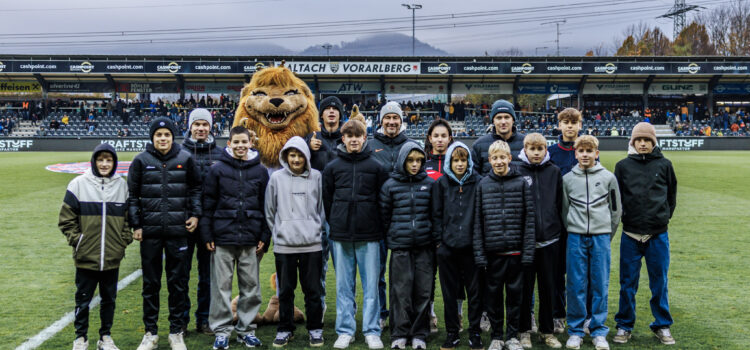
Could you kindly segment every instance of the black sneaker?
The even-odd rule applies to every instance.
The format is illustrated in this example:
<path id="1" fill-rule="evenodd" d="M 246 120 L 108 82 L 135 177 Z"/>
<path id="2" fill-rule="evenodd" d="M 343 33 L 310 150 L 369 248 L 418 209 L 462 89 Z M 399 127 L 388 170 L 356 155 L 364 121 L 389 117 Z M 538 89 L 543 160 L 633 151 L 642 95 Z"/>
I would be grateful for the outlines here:
<path id="1" fill-rule="evenodd" d="M 460 341 L 458 334 L 454 333 L 448 333 L 445 341 L 441 347 L 440 349 L 443 350 L 452 350 L 456 348 L 459 345 Z"/>
<path id="2" fill-rule="evenodd" d="M 481 337 L 481 333 L 475 333 L 469 336 L 469 345 L 470 349 L 475 350 L 484 350 Z"/>
<path id="3" fill-rule="evenodd" d="M 321 329 L 317 329 L 315 330 L 310 330 L 309 333 L 309 345 L 312 347 L 320 347 L 324 345 L 323 330 Z"/>
<path id="4" fill-rule="evenodd" d="M 273 346 L 276 347 L 283 347 L 287 345 L 289 341 L 293 338 L 293 333 L 291 332 L 277 332 L 277 334 L 273 342 Z"/>

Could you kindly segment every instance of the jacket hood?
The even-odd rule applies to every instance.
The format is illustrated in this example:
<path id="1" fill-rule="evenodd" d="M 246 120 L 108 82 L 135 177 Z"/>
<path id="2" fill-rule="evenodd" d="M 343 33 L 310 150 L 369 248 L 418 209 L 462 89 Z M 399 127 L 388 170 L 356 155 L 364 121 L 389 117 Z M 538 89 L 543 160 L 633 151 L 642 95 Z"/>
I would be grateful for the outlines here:
<path id="1" fill-rule="evenodd" d="M 531 164 L 526 154 L 525 153 L 525 148 L 524 148 L 520 151 L 519 156 L 520 160 L 524 163 L 528 165 L 543 165 L 550 161 L 550 154 L 548 150 L 545 155 L 545 156 L 541 162 L 540 164 Z"/>
<path id="2" fill-rule="evenodd" d="M 474 163 L 472 157 L 472 153 L 470 149 L 463 142 L 457 141 L 450 145 L 446 152 L 445 157 L 445 161 L 443 164 L 443 170 L 444 174 L 454 181 L 462 185 L 464 184 L 466 180 L 470 179 L 473 173 Z M 465 149 L 468 153 L 468 157 L 467 170 L 462 179 L 458 179 L 451 169 L 451 159 L 452 155 L 456 148 L 460 148 L 458 147 Z"/>
<path id="3" fill-rule="evenodd" d="M 311 167 L 310 158 L 311 160 L 310 151 L 304 139 L 298 136 L 295 136 L 290 139 L 286 143 L 282 149 L 279 154 L 279 160 L 283 168 L 290 173 L 294 175 L 290 168 L 286 158 L 286 153 L 291 149 L 296 149 L 304 154 L 306 162 L 305 163 L 305 171 L 300 175 L 305 177 L 309 175 Z"/>
<path id="4" fill-rule="evenodd" d="M 345 144 L 341 143 L 336 148 L 338 156 L 347 160 L 351 161 L 356 160 L 360 160 L 368 158 L 372 152 L 370 148 L 368 143 L 368 139 L 365 139 L 365 141 L 360 152 L 356 153 L 348 153 Z"/>
<path id="5" fill-rule="evenodd" d="M 578 165 L 572 166 L 574 167 L 570 170 L 573 172 L 577 175 L 582 175 L 586 173 L 593 174 L 591 173 L 596 173 L 600 171 L 605 169 L 601 164 L 601 163 L 597 161 L 595 165 L 593 167 L 586 170 L 582 170 Z"/>
<path id="6" fill-rule="evenodd" d="M 103 152 L 107 152 L 112 154 L 114 162 L 112 171 L 105 177 L 112 178 L 116 174 L 118 165 L 118 159 L 116 151 L 114 147 L 107 143 L 100 143 L 94 150 L 91 157 L 91 170 L 93 175 L 97 177 L 103 177 L 99 172 L 96 166 L 96 159 L 99 154 Z"/>
<path id="7" fill-rule="evenodd" d="M 253 148 L 249 149 L 247 154 L 246 159 L 235 159 L 233 155 L 232 151 L 230 147 L 226 147 L 224 152 L 222 152 L 221 161 L 235 168 L 239 168 L 243 169 L 249 167 L 260 164 L 260 159 L 258 151 Z"/>
<path id="8" fill-rule="evenodd" d="M 209 134 L 205 142 L 200 142 L 193 138 L 189 131 L 188 133 L 188 137 L 185 138 L 182 145 L 192 153 L 200 152 L 204 151 L 209 152 L 216 147 L 216 141 L 214 137 Z"/>
<path id="9" fill-rule="evenodd" d="M 399 152 L 396 164 L 398 164 L 393 171 L 392 176 L 390 176 L 402 181 L 406 181 L 413 178 L 419 181 L 423 179 L 427 176 L 425 169 L 426 155 L 425 151 L 416 143 L 411 141 L 404 144 L 401 148 Z M 404 167 L 409 153 L 414 150 L 420 151 L 425 158 L 425 162 L 423 162 L 418 173 L 415 175 L 411 175 L 407 173 Z"/>

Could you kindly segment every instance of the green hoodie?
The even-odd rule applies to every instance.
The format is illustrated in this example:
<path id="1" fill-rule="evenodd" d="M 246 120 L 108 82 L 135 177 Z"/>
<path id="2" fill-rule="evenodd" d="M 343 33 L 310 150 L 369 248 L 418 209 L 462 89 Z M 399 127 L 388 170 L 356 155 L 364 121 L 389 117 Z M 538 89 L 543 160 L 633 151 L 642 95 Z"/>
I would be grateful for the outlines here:
<path id="1" fill-rule="evenodd" d="M 621 218 L 621 199 L 618 184 L 614 175 L 597 162 L 595 166 L 586 170 L 581 169 L 578 165 L 574 166 L 570 172 L 563 177 L 563 219 L 568 232 L 578 234 L 609 234 L 613 237 Z"/>

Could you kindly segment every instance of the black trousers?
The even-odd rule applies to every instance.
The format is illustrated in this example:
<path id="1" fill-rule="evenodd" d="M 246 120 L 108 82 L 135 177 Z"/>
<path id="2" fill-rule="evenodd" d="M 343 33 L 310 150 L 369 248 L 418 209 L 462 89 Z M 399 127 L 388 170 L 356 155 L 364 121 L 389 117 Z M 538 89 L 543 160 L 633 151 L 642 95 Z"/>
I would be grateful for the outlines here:
<path id="1" fill-rule="evenodd" d="M 523 286 L 521 255 L 488 255 L 488 262 L 486 275 L 487 305 L 488 316 L 492 327 L 491 339 L 496 339 L 505 340 L 517 337 L 520 321 L 520 315 Z M 503 323 L 507 308 L 507 329 L 506 334 L 507 338 L 503 339 Z M 507 294 L 504 299 L 504 292 Z"/>
<path id="2" fill-rule="evenodd" d="M 162 271 L 162 256 L 165 256 L 164 264 L 167 280 L 170 333 L 180 333 L 184 325 L 183 318 L 185 313 L 189 306 L 187 302 L 187 289 L 185 276 L 187 260 L 188 245 L 187 238 L 172 238 L 168 239 L 156 238 L 147 238 L 141 242 L 140 249 L 143 277 L 143 287 L 142 291 L 143 303 L 143 320 L 145 327 L 145 331 L 154 334 L 158 333 L 158 319 L 160 303 L 159 296 L 161 288 Z"/>
<path id="3" fill-rule="evenodd" d="M 197 231 L 188 238 L 187 264 L 186 265 L 187 270 L 185 275 L 186 297 L 187 309 L 183 316 L 183 323 L 186 327 L 190 321 L 190 315 L 191 303 L 189 293 L 189 285 L 190 274 L 193 263 L 193 253 L 196 252 L 198 275 L 198 280 L 196 296 L 197 296 L 197 308 L 195 312 L 196 325 L 208 322 L 209 309 L 210 303 L 210 273 L 211 253 L 206 248 L 205 244 L 200 241 Z"/>
<path id="4" fill-rule="evenodd" d="M 433 280 L 434 247 L 429 247 L 406 250 L 392 250 L 389 268 L 389 289 L 391 310 L 390 315 L 391 339 L 402 338 L 414 338 L 426 340 L 429 333 L 430 305 L 430 297 L 433 286 Z"/>
<path id="5" fill-rule="evenodd" d="M 461 250 L 449 248 L 443 244 L 437 249 L 437 259 L 444 306 L 444 314 L 446 333 L 458 333 L 460 328 L 458 309 L 458 299 L 463 299 L 464 293 L 468 298 L 468 310 L 469 330 L 470 334 L 479 333 L 482 310 L 482 303 L 481 296 L 482 292 L 481 275 L 480 270 L 475 266 L 473 252 L 471 248 Z"/>
<path id="6" fill-rule="evenodd" d="M 293 321 L 294 315 L 294 292 L 296 288 L 298 278 L 297 271 L 299 271 L 299 280 L 304 296 L 306 320 L 306 328 L 310 330 L 323 329 L 322 316 L 323 318 L 322 289 L 321 279 L 323 258 L 322 251 L 308 253 L 286 254 L 274 253 L 278 283 L 279 299 L 279 315 L 280 319 L 277 331 L 282 332 L 293 332 L 296 328 Z"/>
<path id="7" fill-rule="evenodd" d="M 562 319 L 566 318 L 566 276 L 566 257 L 567 233 L 564 229 L 560 236 L 560 240 L 558 242 L 558 255 L 554 271 L 554 301 L 553 318 L 558 318 Z"/>
<path id="8" fill-rule="evenodd" d="M 77 268 L 75 278 L 76 289 L 75 298 L 76 305 L 74 322 L 76 338 L 81 337 L 88 339 L 87 335 L 89 324 L 89 306 L 98 284 L 101 298 L 100 311 L 100 315 L 101 325 L 99 331 L 100 337 L 110 334 L 113 322 L 119 269 L 100 271 Z"/>
<path id="9" fill-rule="evenodd" d="M 535 249 L 534 263 L 532 267 L 523 271 L 523 277 L 524 281 L 519 332 L 526 332 L 531 330 L 531 313 L 533 313 L 532 302 L 535 282 L 538 281 L 538 293 L 539 315 L 538 320 L 540 333 L 545 334 L 552 334 L 554 329 L 553 322 L 554 292 L 555 288 L 554 284 L 555 270 L 558 259 L 558 253 L 559 241 L 542 248 Z"/>

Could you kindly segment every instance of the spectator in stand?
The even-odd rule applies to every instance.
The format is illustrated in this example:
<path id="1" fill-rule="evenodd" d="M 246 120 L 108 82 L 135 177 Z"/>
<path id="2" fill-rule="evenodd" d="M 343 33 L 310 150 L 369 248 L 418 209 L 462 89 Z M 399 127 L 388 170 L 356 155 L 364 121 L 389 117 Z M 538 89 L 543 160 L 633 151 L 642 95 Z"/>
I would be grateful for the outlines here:
<path id="1" fill-rule="evenodd" d="M 51 130 L 55 130 L 59 129 L 60 125 L 60 123 L 55 119 L 54 119 L 50 122 L 49 127 Z"/>
<path id="2" fill-rule="evenodd" d="M 120 138 L 124 137 L 124 133 L 123 129 L 119 129 L 117 135 L 118 138 Z"/>
<path id="3" fill-rule="evenodd" d="M 66 125 L 66 127 L 69 123 L 69 117 L 66 113 L 62 118 L 61 120 L 62 124 Z"/>

